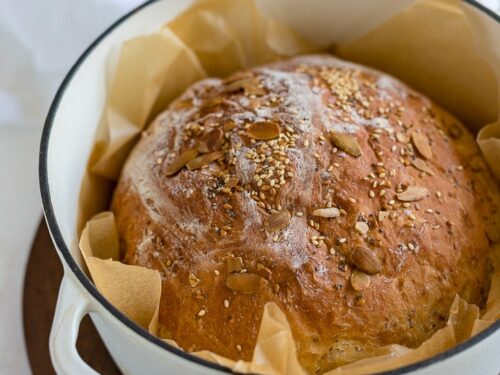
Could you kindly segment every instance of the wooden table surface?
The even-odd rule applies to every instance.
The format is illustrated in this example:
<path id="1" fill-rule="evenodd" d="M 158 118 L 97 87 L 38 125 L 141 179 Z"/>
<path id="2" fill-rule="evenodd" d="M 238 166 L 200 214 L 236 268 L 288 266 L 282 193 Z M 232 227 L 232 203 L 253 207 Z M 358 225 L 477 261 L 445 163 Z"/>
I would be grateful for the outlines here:
<path id="1" fill-rule="evenodd" d="M 24 288 L 23 305 L 24 332 L 30 365 L 34 375 L 46 375 L 55 374 L 50 359 L 48 341 L 56 304 L 58 292 L 63 273 L 63 269 L 51 239 L 44 221 L 42 220 L 33 244 L 26 271 Z M 82 358 L 100 374 L 110 375 L 121 374 L 112 360 L 88 315 L 82 320 L 77 344 L 77 348 Z"/>

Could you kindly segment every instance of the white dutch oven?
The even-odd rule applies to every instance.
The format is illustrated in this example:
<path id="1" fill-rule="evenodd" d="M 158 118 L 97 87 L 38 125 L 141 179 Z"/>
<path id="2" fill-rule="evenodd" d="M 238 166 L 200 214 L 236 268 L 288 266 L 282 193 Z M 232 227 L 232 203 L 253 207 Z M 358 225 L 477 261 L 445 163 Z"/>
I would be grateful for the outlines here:
<path id="1" fill-rule="evenodd" d="M 40 155 L 40 185 L 46 220 L 65 270 L 65 275 L 60 289 L 58 302 L 50 339 L 50 350 L 54 367 L 59 374 L 97 374 L 79 356 L 75 347 L 80 321 L 86 314 L 90 315 L 114 360 L 124 374 L 212 374 L 231 371 L 170 346 L 136 325 L 117 310 L 98 292 L 81 268 L 82 262 L 76 243 L 76 228 L 77 208 L 80 186 L 105 99 L 106 63 L 110 50 L 131 37 L 156 30 L 164 23 L 178 14 L 189 4 L 189 0 L 154 0 L 144 4 L 119 20 L 101 35 L 83 54 L 70 71 L 62 84 L 52 105 L 43 132 Z M 500 320 L 470 340 L 431 359 L 386 373 L 391 374 L 417 373 L 422 374 L 498 374 L 500 370 Z M 307 6 L 318 5 L 327 11 L 334 9 L 331 23 L 344 38 L 349 36 L 349 25 L 355 25 L 357 20 L 365 21 L 379 15 L 390 15 L 409 1 L 383 0 L 373 2 L 338 0 L 315 0 Z M 500 18 L 477 3 L 469 1 L 464 5 L 471 8 L 476 22 L 481 25 L 485 37 L 493 45 L 500 44 Z M 297 16 L 297 8 L 290 7 L 278 16 L 282 20 L 288 14 Z M 275 5 L 285 7 L 285 0 L 276 0 Z M 310 13 L 304 12 L 304 17 L 311 17 Z M 292 15 L 289 20 L 292 25 L 294 20 Z"/>

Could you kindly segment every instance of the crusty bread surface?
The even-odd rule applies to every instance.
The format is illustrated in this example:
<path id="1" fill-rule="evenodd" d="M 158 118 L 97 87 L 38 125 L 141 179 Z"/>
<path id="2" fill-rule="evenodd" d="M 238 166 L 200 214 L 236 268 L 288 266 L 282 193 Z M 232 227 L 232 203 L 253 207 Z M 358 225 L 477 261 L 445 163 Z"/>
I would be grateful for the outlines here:
<path id="1" fill-rule="evenodd" d="M 483 305 L 488 291 L 491 268 L 488 261 L 489 248 L 496 235 L 490 223 L 498 213 L 498 191 L 470 132 L 455 118 L 425 97 L 388 75 L 326 55 L 313 55 L 293 58 L 233 74 L 225 79 L 207 79 L 193 85 L 149 126 L 133 150 L 124 167 L 112 200 L 124 262 L 160 271 L 163 283 L 159 314 L 162 336 L 175 340 L 186 351 L 208 350 L 232 359 L 251 360 L 265 304 L 274 301 L 285 314 L 291 326 L 301 364 L 309 373 L 322 372 L 373 354 L 381 346 L 395 343 L 415 348 L 446 323 L 450 306 L 457 293 L 468 302 Z"/>

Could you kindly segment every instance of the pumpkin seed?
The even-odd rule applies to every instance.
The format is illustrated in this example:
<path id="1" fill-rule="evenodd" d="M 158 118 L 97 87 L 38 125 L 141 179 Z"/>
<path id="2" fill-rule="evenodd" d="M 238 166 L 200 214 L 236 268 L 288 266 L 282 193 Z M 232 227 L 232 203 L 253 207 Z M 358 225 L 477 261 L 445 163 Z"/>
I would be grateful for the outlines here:
<path id="1" fill-rule="evenodd" d="M 207 109 L 218 106 L 219 105 L 223 103 L 223 98 L 221 97 L 214 97 L 202 102 L 201 107 L 201 109 Z"/>
<path id="2" fill-rule="evenodd" d="M 397 196 L 398 200 L 406 202 L 410 202 L 417 201 L 421 200 L 425 198 L 429 195 L 429 191 L 427 188 L 418 186 L 412 186 L 407 188 L 407 190 L 401 193 L 397 194 Z"/>
<path id="3" fill-rule="evenodd" d="M 223 135 L 224 137 L 223 131 L 219 128 L 215 128 L 208 132 L 203 135 L 197 148 L 200 153 L 208 153 L 213 152 L 219 149 L 223 142 Z"/>
<path id="4" fill-rule="evenodd" d="M 230 255 L 226 257 L 226 264 L 228 272 L 228 273 L 239 272 L 244 268 L 244 264 L 242 258 L 243 257 L 236 257 L 232 254 L 230 254 Z"/>
<path id="5" fill-rule="evenodd" d="M 432 148 L 431 148 L 428 137 L 425 134 L 421 132 L 417 133 L 418 132 L 413 132 L 412 135 L 412 140 L 415 147 L 420 154 L 426 159 L 431 159 L 433 156 Z"/>
<path id="6" fill-rule="evenodd" d="M 260 80 L 256 78 L 254 79 L 245 80 L 242 84 L 243 87 L 246 95 L 250 95 L 261 96 L 268 94 L 267 93 L 260 81 Z"/>
<path id="7" fill-rule="evenodd" d="M 239 182 L 239 178 L 235 177 L 230 177 L 226 184 L 226 187 L 231 189 L 232 188 L 236 186 Z"/>
<path id="8" fill-rule="evenodd" d="M 258 140 L 270 140 L 276 138 L 280 135 L 280 125 L 276 122 L 270 121 L 266 120 L 268 121 L 263 121 L 254 123 L 250 125 L 247 131 L 248 135 L 252 138 Z"/>
<path id="9" fill-rule="evenodd" d="M 224 152 L 220 151 L 216 151 L 211 153 L 203 155 L 189 161 L 186 165 L 189 170 L 195 170 L 203 167 L 220 158 L 224 156 Z"/>
<path id="10" fill-rule="evenodd" d="M 285 209 L 281 210 L 281 211 L 271 214 L 267 220 L 267 225 L 271 231 L 278 231 L 287 227 L 290 223 L 290 213 Z"/>
<path id="11" fill-rule="evenodd" d="M 252 79 L 250 78 L 245 78 L 243 79 L 235 80 L 226 84 L 226 85 L 222 87 L 222 93 L 235 93 L 244 89 L 243 83 L 247 80 Z"/>
<path id="12" fill-rule="evenodd" d="M 176 173 L 180 170 L 190 161 L 194 159 L 198 155 L 198 151 L 193 149 L 185 151 L 175 158 L 166 169 L 166 176 L 170 176 Z"/>
<path id="13" fill-rule="evenodd" d="M 199 284 L 200 280 L 192 273 L 189 273 L 188 279 L 191 286 L 192 287 L 194 288 L 195 287 Z"/>
<path id="14" fill-rule="evenodd" d="M 234 73 L 228 77 L 224 79 L 224 83 L 226 84 L 237 81 L 254 77 L 254 74 L 250 71 L 239 71 Z"/>
<path id="15" fill-rule="evenodd" d="M 405 144 L 409 142 L 409 140 L 408 136 L 404 133 L 399 132 L 397 133 L 396 134 L 396 138 L 400 143 L 404 143 Z"/>
<path id="16" fill-rule="evenodd" d="M 412 162 L 412 164 L 415 168 L 428 174 L 432 176 L 434 175 L 434 174 L 433 170 L 429 167 L 425 161 L 425 160 L 419 158 L 415 158 Z"/>
<path id="17" fill-rule="evenodd" d="M 268 284 L 267 280 L 256 274 L 250 273 L 235 273 L 227 276 L 226 281 L 226 286 L 230 289 L 234 291 L 248 294 L 252 294 L 257 292 Z"/>
<path id="18" fill-rule="evenodd" d="M 363 272 L 356 269 L 352 272 L 350 280 L 352 287 L 357 291 L 362 291 L 368 288 L 370 284 L 370 276 L 367 274 Z"/>
<path id="19" fill-rule="evenodd" d="M 340 216 L 340 211 L 339 209 L 335 207 L 330 207 L 332 208 L 321 208 L 317 209 L 312 212 L 312 216 L 314 216 L 326 218 L 335 218 L 339 216 Z"/>
<path id="20" fill-rule="evenodd" d="M 224 123 L 223 128 L 224 131 L 227 132 L 235 128 L 236 126 L 234 122 L 235 121 L 229 120 Z"/>
<path id="21" fill-rule="evenodd" d="M 368 274 L 375 274 L 379 273 L 382 269 L 382 263 L 373 251 L 367 247 L 360 245 L 354 247 L 350 255 L 350 259 L 353 264 L 360 270 Z"/>
<path id="22" fill-rule="evenodd" d="M 247 78 L 239 79 L 231 82 L 226 85 L 222 90 L 223 93 L 232 93 L 244 90 L 246 95 L 252 95 L 261 96 L 267 94 L 266 90 L 262 86 L 258 78 L 254 77 L 249 77 Z"/>
<path id="23" fill-rule="evenodd" d="M 361 156 L 362 154 L 361 148 L 357 141 L 355 137 L 351 136 L 350 134 L 344 133 L 335 132 L 331 131 L 330 136 L 331 140 L 334 145 L 343 151 L 352 156 L 357 157 Z"/>

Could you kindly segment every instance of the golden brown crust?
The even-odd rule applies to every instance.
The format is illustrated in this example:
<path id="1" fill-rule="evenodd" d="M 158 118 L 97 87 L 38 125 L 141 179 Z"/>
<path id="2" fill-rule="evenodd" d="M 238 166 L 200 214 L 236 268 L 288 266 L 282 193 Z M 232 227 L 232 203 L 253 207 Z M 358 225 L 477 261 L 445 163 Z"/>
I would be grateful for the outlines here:
<path id="1" fill-rule="evenodd" d="M 125 262 L 159 270 L 164 281 L 159 320 L 170 337 L 186 350 L 206 349 L 233 359 L 251 359 L 265 302 L 274 301 L 284 311 L 292 327 L 301 363 L 310 372 L 326 370 L 368 355 L 374 348 L 393 343 L 416 347 L 445 323 L 449 309 L 456 292 L 471 303 L 483 303 L 488 287 L 488 240 L 485 230 L 489 218 L 497 214 L 497 190 L 472 137 L 456 119 L 393 78 L 370 69 L 325 55 L 300 57 L 237 73 L 225 80 L 210 79 L 195 84 L 151 125 L 134 149 L 123 170 L 111 205 L 116 216 Z"/>

